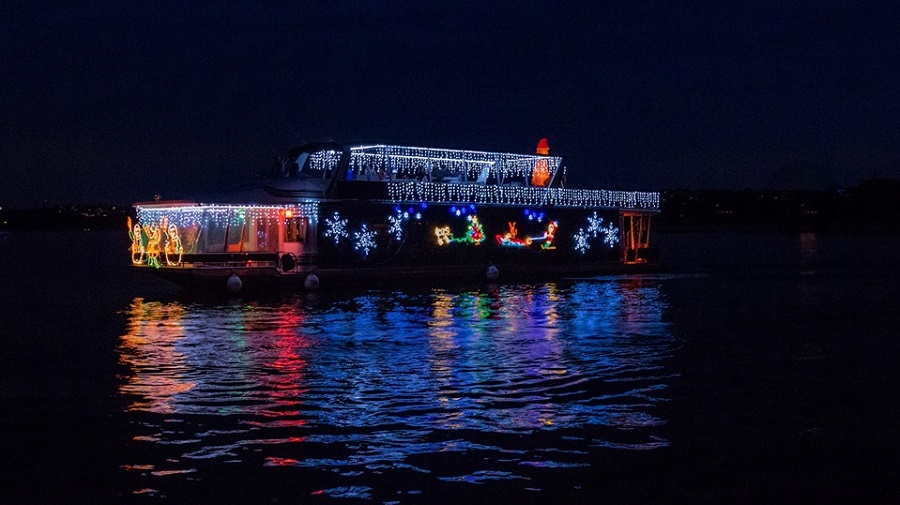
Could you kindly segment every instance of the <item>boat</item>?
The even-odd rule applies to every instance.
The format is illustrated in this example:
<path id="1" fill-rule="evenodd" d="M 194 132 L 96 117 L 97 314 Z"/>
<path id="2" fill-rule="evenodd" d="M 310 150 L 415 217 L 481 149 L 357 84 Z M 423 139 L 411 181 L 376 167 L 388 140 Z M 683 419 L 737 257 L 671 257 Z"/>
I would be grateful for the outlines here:
<path id="1" fill-rule="evenodd" d="M 131 265 L 188 289 L 239 291 L 282 288 L 311 290 L 350 283 L 358 285 L 381 282 L 418 283 L 440 278 L 462 281 L 494 281 L 581 276 L 646 270 L 658 265 L 658 250 L 650 241 L 651 218 L 659 212 L 659 192 L 571 188 L 567 186 L 565 158 L 550 155 L 547 140 L 541 138 L 535 154 L 527 154 L 376 144 L 309 143 L 292 149 L 278 159 L 270 173 L 229 190 L 190 200 L 158 200 L 134 203 L 134 219 L 128 217 Z"/>

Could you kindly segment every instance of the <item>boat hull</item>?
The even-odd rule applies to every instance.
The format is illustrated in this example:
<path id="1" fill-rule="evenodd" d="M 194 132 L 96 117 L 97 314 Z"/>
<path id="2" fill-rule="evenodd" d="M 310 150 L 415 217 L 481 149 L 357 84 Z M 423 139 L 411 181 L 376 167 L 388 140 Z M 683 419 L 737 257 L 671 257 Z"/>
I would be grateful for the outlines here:
<path id="1" fill-rule="evenodd" d="M 553 282 L 591 276 L 647 273 L 659 271 L 662 267 L 659 263 L 624 264 L 620 262 L 602 262 L 561 265 L 546 264 L 542 266 L 511 263 L 494 265 L 388 266 L 375 268 L 357 267 L 336 268 L 302 267 L 290 272 L 284 272 L 275 267 L 268 266 L 250 267 L 226 267 L 164 268 L 140 267 L 141 271 L 158 276 L 188 291 L 205 292 L 265 293 L 265 292 L 389 287 L 394 285 L 438 287 L 456 285 L 476 286 L 494 282 L 506 283 L 515 282 Z M 240 281 L 236 287 L 233 283 L 232 275 Z"/>

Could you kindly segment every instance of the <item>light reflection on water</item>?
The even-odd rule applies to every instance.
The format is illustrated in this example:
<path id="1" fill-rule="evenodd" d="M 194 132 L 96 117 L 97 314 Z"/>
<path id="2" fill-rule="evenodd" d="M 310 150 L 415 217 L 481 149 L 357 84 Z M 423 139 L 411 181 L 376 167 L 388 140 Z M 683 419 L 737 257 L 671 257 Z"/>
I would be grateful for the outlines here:
<path id="1" fill-rule="evenodd" d="M 413 473 L 444 482 L 480 483 L 487 480 L 522 481 L 522 487 L 537 488 L 546 469 L 589 467 L 594 453 L 612 449 L 652 449 L 668 445 L 658 407 L 666 398 L 672 340 L 659 278 L 635 276 L 584 280 L 567 284 L 519 285 L 469 291 L 434 290 L 425 292 L 373 291 L 357 295 L 299 295 L 274 302 L 234 301 L 221 304 L 134 299 L 127 311 L 129 331 L 120 338 L 119 355 L 124 372 L 119 390 L 134 418 L 134 459 L 122 465 L 137 476 L 134 493 L 153 496 L 171 477 L 203 480 L 209 462 L 236 464 L 255 468 L 280 467 L 339 475 L 339 485 L 311 492 L 336 497 L 370 498 L 379 491 L 370 478 L 387 473 Z"/>

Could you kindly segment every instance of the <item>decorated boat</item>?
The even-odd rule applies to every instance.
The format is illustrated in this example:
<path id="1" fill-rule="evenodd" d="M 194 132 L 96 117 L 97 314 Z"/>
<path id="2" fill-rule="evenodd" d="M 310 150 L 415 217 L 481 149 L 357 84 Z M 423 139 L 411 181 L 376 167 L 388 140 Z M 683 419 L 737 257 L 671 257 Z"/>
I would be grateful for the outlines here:
<path id="1" fill-rule="evenodd" d="M 360 285 L 382 281 L 417 282 L 441 278 L 465 281 L 560 278 L 648 269 L 657 264 L 658 255 L 650 236 L 651 218 L 659 212 L 659 192 L 568 188 L 564 158 L 550 155 L 546 139 L 541 139 L 535 155 L 391 145 L 307 144 L 287 151 L 267 175 L 237 188 L 191 201 L 156 201 L 136 203 L 128 224 L 131 260 L 134 267 L 160 276 L 188 289 L 239 290 L 282 288 L 315 289 L 349 283 Z"/>

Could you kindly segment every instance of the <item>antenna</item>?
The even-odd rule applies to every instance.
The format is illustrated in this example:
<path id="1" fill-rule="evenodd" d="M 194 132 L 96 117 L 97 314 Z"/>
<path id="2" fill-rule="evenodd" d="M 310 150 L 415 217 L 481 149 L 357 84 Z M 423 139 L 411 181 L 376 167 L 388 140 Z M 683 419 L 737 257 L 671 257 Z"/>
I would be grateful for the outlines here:
<path id="1" fill-rule="evenodd" d="M 299 139 L 302 140 L 302 138 L 294 129 L 291 125 L 287 123 L 283 117 L 280 117 L 281 122 Z"/>

